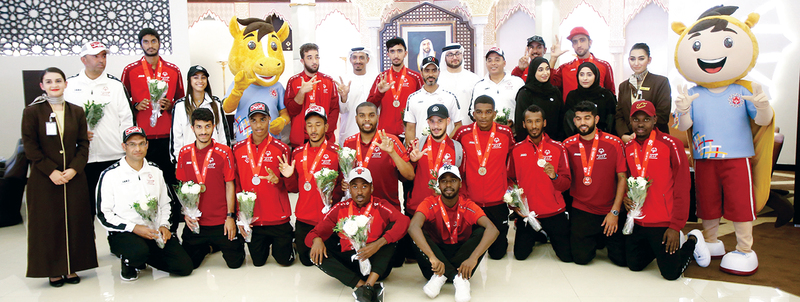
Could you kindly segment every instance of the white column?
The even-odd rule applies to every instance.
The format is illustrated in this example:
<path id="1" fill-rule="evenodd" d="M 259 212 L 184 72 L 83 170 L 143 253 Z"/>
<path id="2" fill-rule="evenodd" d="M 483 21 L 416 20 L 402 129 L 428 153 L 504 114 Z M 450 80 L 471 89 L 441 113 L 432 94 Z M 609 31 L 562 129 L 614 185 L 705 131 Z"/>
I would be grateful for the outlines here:
<path id="1" fill-rule="evenodd" d="M 382 55 L 381 46 L 382 48 L 381 42 L 379 36 L 379 32 L 381 28 L 381 22 L 380 18 L 367 18 L 365 22 L 368 32 L 368 44 L 364 46 L 367 47 L 373 54 L 369 64 L 368 68 L 373 68 L 374 65 L 377 69 L 372 69 L 380 71 L 381 69 L 380 63 L 380 59 L 379 59 Z"/>
<path id="2" fill-rule="evenodd" d="M 293 27 L 292 28 L 293 43 L 294 45 L 292 53 L 292 65 L 293 70 L 286 70 L 285 73 L 292 75 L 301 71 L 303 67 L 300 61 L 301 55 L 300 57 L 299 50 L 300 46 L 306 43 L 316 43 L 315 22 L 315 0 L 291 0 L 290 4 L 292 16 L 291 18 Z"/>
<path id="3" fill-rule="evenodd" d="M 474 47 L 475 61 L 473 62 L 475 67 L 475 74 L 481 77 L 485 76 L 485 61 L 484 56 L 487 48 L 485 44 L 485 33 L 484 35 L 485 28 L 488 23 L 488 15 L 484 16 L 472 16 L 472 22 L 474 26 L 475 34 L 475 43 Z"/>

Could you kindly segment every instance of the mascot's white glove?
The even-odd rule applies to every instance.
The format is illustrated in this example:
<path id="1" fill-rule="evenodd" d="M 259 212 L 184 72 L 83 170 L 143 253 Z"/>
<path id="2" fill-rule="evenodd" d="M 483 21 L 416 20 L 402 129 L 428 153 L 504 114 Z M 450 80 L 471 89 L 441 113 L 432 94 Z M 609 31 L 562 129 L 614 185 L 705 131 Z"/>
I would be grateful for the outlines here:
<path id="1" fill-rule="evenodd" d="M 773 116 L 773 110 L 772 110 L 768 99 L 761 85 L 757 83 L 753 83 L 752 86 L 753 91 L 753 95 L 749 96 L 742 96 L 742 98 L 753 103 L 753 104 L 756 109 L 757 113 L 754 121 L 757 125 L 764 126 L 768 125 L 771 121 Z"/>
<path id="2" fill-rule="evenodd" d="M 685 85 L 678 85 L 678 95 L 675 102 L 676 106 L 676 111 L 684 114 L 688 113 L 691 108 L 691 104 L 695 99 L 699 97 L 699 94 L 689 95 L 688 90 Z"/>

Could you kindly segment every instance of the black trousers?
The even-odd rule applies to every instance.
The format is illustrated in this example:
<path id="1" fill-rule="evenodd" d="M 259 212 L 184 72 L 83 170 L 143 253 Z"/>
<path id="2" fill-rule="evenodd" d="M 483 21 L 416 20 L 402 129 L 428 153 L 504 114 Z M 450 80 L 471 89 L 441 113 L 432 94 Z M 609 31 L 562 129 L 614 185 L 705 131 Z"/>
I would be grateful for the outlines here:
<path id="1" fill-rule="evenodd" d="M 328 258 L 323 257 L 322 263 L 317 265 L 322 271 L 330 276 L 335 278 L 351 288 L 355 288 L 359 281 L 366 281 L 368 277 L 361 274 L 358 260 L 353 261 L 351 257 L 357 253 L 353 250 L 341 252 L 340 237 L 334 234 L 325 241 Z M 392 269 L 391 260 L 398 243 L 391 243 L 381 247 L 378 251 L 369 258 L 371 266 L 371 272 L 379 275 L 379 280 L 383 280 L 391 273 Z"/>
<path id="2" fill-rule="evenodd" d="M 96 214 L 96 210 L 97 206 L 96 201 L 96 187 L 99 180 L 100 175 L 103 171 L 114 163 L 119 160 L 111 160 L 113 161 L 95 162 L 91 163 L 87 163 L 84 169 L 86 175 L 88 186 L 88 193 L 89 191 L 91 205 L 90 205 L 92 217 Z"/>
<path id="3" fill-rule="evenodd" d="M 310 247 L 305 245 L 305 239 L 309 232 L 313 230 L 314 226 L 300 221 L 296 221 L 295 226 L 295 235 L 294 239 L 295 243 L 295 247 L 298 254 L 298 258 L 304 266 L 312 266 L 315 264 L 311 261 L 310 254 Z"/>
<path id="4" fill-rule="evenodd" d="M 604 243 L 607 249 L 609 259 L 615 264 L 619 266 L 626 266 L 625 249 L 625 239 L 622 230 L 626 217 L 625 213 L 621 212 L 618 218 L 618 231 L 608 238 L 603 232 L 604 228 L 602 225 L 606 215 L 597 215 L 573 208 L 570 214 L 571 234 L 570 238 L 573 260 L 577 264 L 587 264 L 593 260 L 596 255 L 596 249 Z"/>
<path id="5" fill-rule="evenodd" d="M 233 241 L 229 240 L 224 233 L 224 224 L 215 226 L 200 226 L 200 234 L 193 233 L 188 226 L 185 226 L 182 234 L 183 246 L 192 261 L 194 268 L 198 268 L 203 261 L 206 255 L 210 253 L 210 247 L 216 250 L 220 250 L 226 263 L 229 268 L 237 268 L 241 267 L 245 260 L 244 239 L 238 234 Z"/>
<path id="6" fill-rule="evenodd" d="M 570 224 L 565 212 L 546 218 L 538 218 L 543 230 L 548 234 L 553 249 L 558 258 L 564 262 L 572 262 L 573 260 L 570 239 Z M 514 255 L 517 260 L 525 260 L 532 252 L 536 242 L 536 233 L 531 226 L 524 222 L 522 218 L 518 218 L 515 222 L 516 229 L 514 249 Z"/>
<path id="7" fill-rule="evenodd" d="M 626 236 L 626 251 L 628 268 L 633 271 L 641 271 L 655 259 L 656 259 L 661 275 L 668 280 L 674 280 L 679 278 L 690 262 L 693 257 L 693 253 L 696 243 L 694 240 L 687 240 L 681 248 L 676 253 L 672 254 L 667 253 L 665 245 L 662 243 L 664 234 L 668 227 L 643 227 L 638 225 L 634 225 L 632 234 Z"/>
<path id="8" fill-rule="evenodd" d="M 129 265 L 133 267 L 142 267 L 145 263 L 155 268 L 173 274 L 184 276 L 191 274 L 193 267 L 191 259 L 179 242 L 176 236 L 167 241 L 163 249 L 159 248 L 154 240 L 148 240 L 130 232 L 109 232 L 108 239 L 111 252 L 122 259 L 128 261 Z"/>
<path id="9" fill-rule="evenodd" d="M 406 258 L 415 259 L 415 251 L 414 253 L 415 246 L 412 239 L 407 233 L 397 242 L 397 247 L 391 261 L 392 267 L 401 267 L 404 263 Z M 406 216 L 410 219 L 414 216 L 406 212 Z"/>
<path id="10" fill-rule="evenodd" d="M 438 244 L 433 241 L 428 233 L 424 232 L 425 237 L 428 244 L 436 256 L 445 266 L 445 275 L 447 279 L 452 281 L 458 273 L 457 270 L 464 261 L 468 259 L 477 247 L 481 240 L 485 230 L 483 227 L 474 227 L 470 237 L 466 241 L 455 244 Z M 419 266 L 424 278 L 429 279 L 433 276 L 432 265 L 428 257 L 416 246 L 415 251 Z M 481 256 L 473 270 L 473 274 L 478 267 L 483 256 Z"/>
<path id="11" fill-rule="evenodd" d="M 159 139 L 148 139 L 148 151 L 146 157 L 147 161 L 157 164 L 161 170 L 168 189 L 168 194 L 170 198 L 171 211 L 170 220 L 171 226 L 170 230 L 174 233 L 177 231 L 178 223 L 183 222 L 184 220 L 181 210 L 181 206 L 174 192 L 174 188 L 178 183 L 176 176 L 176 164 L 171 161 L 170 150 L 170 145 L 171 143 L 169 138 L 161 138 Z"/>
<path id="12" fill-rule="evenodd" d="M 294 232 L 291 224 L 288 222 L 283 224 L 270 226 L 256 226 L 252 227 L 252 235 L 251 242 L 247 243 L 253 263 L 257 267 L 262 266 L 266 263 L 271 250 L 273 258 L 281 265 L 286 266 L 290 265 L 295 261 L 294 251 L 292 247 L 292 243 L 294 238 Z"/>
<path id="13" fill-rule="evenodd" d="M 508 234 L 509 227 L 508 223 L 510 211 L 505 203 L 502 203 L 498 205 L 487 207 L 482 207 L 482 209 L 498 230 L 499 234 L 488 250 L 489 257 L 495 260 L 502 259 L 507 254 L 508 244 L 507 234 Z"/>

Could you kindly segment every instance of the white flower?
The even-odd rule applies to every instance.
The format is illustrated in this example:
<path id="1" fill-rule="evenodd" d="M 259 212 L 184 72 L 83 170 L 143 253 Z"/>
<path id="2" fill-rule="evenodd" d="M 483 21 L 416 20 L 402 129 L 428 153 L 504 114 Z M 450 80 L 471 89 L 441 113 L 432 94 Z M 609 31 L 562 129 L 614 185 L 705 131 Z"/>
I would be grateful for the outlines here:
<path id="1" fill-rule="evenodd" d="M 159 81 L 157 85 L 157 88 L 161 90 L 165 89 L 166 87 L 166 83 L 163 81 Z"/>
<path id="2" fill-rule="evenodd" d="M 199 194 L 201 190 L 201 186 L 198 184 L 195 184 L 191 185 L 188 191 L 191 194 Z"/>
<path id="3" fill-rule="evenodd" d="M 364 215 L 359 215 L 354 217 L 355 222 L 356 222 L 358 227 L 361 228 L 366 227 L 366 226 L 369 222 L 370 218 Z"/>
<path id="4" fill-rule="evenodd" d="M 136 202 L 138 203 L 140 208 L 143 212 L 147 212 L 149 210 L 148 201 L 147 199 L 143 199 L 145 200 L 140 200 Z"/>
<path id="5" fill-rule="evenodd" d="M 183 185 L 181 187 L 181 192 L 184 194 L 188 193 L 190 189 L 190 185 L 187 181 L 187 183 L 183 183 Z"/>
<path id="6" fill-rule="evenodd" d="M 510 192 L 506 192 L 503 197 L 504 202 L 509 204 L 512 203 L 513 199 Z"/>
<path id="7" fill-rule="evenodd" d="M 346 147 L 344 147 L 342 153 L 344 155 L 348 157 L 353 157 L 356 155 L 356 151 L 353 149 Z"/>
<path id="8" fill-rule="evenodd" d="M 641 188 L 645 188 L 647 184 L 647 180 L 645 178 L 641 177 L 637 177 L 636 180 L 637 185 Z"/>
<path id="9" fill-rule="evenodd" d="M 236 193 L 236 198 L 240 200 L 243 200 L 246 193 L 244 192 L 238 192 L 240 193 Z"/>
<path id="10" fill-rule="evenodd" d="M 346 235 L 351 237 L 356 235 L 356 234 L 358 230 L 358 225 L 356 221 L 351 219 L 352 220 L 347 220 L 344 224 L 342 228 Z"/>

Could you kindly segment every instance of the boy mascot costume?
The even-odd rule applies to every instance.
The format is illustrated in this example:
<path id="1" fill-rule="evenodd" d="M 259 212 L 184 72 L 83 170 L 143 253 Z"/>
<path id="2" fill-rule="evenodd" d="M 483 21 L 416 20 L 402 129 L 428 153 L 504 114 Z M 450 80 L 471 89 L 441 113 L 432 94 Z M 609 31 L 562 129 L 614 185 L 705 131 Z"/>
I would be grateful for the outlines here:
<path id="1" fill-rule="evenodd" d="M 719 268 L 725 272 L 738 275 L 753 275 L 758 269 L 757 255 L 753 250 L 752 223 L 768 199 L 774 134 L 773 111 L 768 99 L 758 83 L 742 80 L 755 65 L 758 54 L 758 45 L 751 29 L 759 20 L 759 14 L 751 13 L 744 22 L 730 16 L 739 7 L 731 6 L 716 6 L 704 12 L 695 23 L 688 27 L 679 22 L 672 23 L 672 29 L 680 35 L 675 53 L 675 64 L 682 76 L 698 85 L 688 90 L 681 84 L 676 101 L 676 115 L 678 130 L 690 130 L 695 161 L 695 182 L 697 198 L 697 216 L 703 220 L 704 235 L 712 257 L 723 257 Z M 716 238 L 721 216 L 733 222 L 737 242 L 736 249 L 726 254 L 724 244 Z"/>
<path id="2" fill-rule="evenodd" d="M 276 33 L 269 17 L 265 20 L 257 18 L 239 19 L 233 17 L 230 22 L 229 29 L 234 41 L 229 56 L 229 64 L 231 72 L 235 75 L 234 82 L 229 94 L 223 102 L 223 108 L 226 113 L 235 112 L 234 130 L 236 142 L 246 139 L 251 132 L 247 115 L 249 106 L 257 101 L 267 104 L 272 120 L 270 124 L 270 133 L 277 137 L 290 120 L 283 103 L 285 89 L 282 84 L 278 82 L 286 66 L 281 46 L 282 42 L 289 36 L 289 27 L 285 22 Z M 240 24 L 246 27 L 240 30 Z"/>

